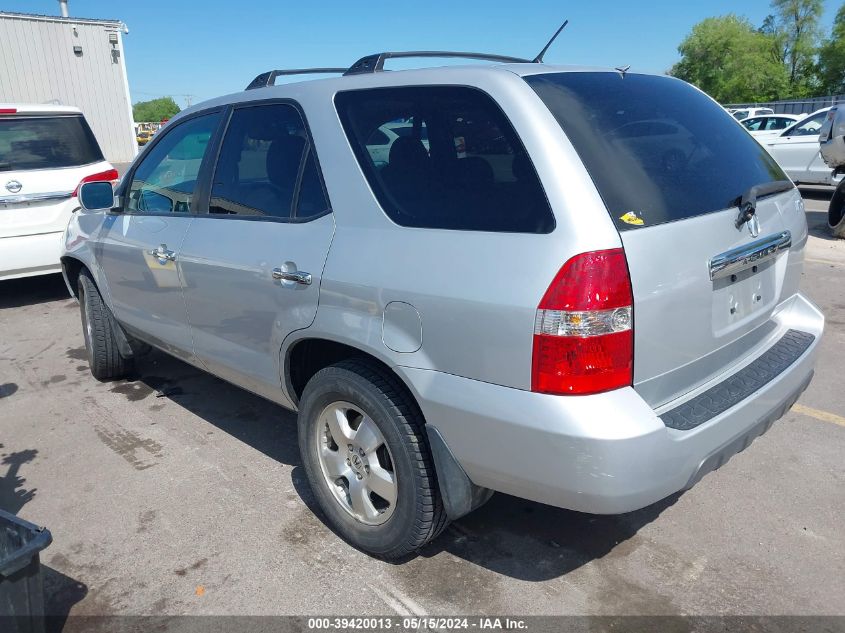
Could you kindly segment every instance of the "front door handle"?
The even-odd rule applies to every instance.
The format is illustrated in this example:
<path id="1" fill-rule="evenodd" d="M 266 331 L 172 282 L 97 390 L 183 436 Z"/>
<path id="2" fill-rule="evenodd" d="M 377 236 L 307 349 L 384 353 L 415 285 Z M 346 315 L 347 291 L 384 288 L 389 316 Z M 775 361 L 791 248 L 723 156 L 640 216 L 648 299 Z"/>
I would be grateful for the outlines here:
<path id="1" fill-rule="evenodd" d="M 304 285 L 310 285 L 312 282 L 312 277 L 310 273 L 299 271 L 284 271 L 281 267 L 277 267 L 272 270 L 272 277 L 277 280 L 290 281 Z"/>
<path id="2" fill-rule="evenodd" d="M 156 249 L 149 250 L 149 254 L 157 259 L 161 263 L 168 261 L 176 261 L 176 255 L 174 251 L 168 250 L 166 244 L 162 244 Z"/>

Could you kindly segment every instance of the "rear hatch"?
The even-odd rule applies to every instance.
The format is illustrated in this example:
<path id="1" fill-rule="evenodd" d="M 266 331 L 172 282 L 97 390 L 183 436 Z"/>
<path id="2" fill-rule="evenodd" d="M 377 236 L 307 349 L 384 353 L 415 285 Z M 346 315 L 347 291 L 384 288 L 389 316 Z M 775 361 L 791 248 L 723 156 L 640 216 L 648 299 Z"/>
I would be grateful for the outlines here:
<path id="1" fill-rule="evenodd" d="M 81 180 L 93 173 L 111 168 L 105 161 L 94 136 L 81 114 L 56 115 L 18 114 L 0 114 L 0 238 L 63 231 L 67 225 L 68 203 Z"/>
<path id="2" fill-rule="evenodd" d="M 716 103 L 696 89 L 676 79 L 628 73 L 574 72 L 533 75 L 525 78 L 556 117 L 585 164 L 618 229 L 626 253 L 634 297 L 634 387 L 651 406 L 658 408 L 759 354 L 781 334 L 774 318 L 779 304 L 797 291 L 806 226 L 800 195 L 777 164 L 761 146 Z M 740 223 L 740 205 L 746 213 Z"/>

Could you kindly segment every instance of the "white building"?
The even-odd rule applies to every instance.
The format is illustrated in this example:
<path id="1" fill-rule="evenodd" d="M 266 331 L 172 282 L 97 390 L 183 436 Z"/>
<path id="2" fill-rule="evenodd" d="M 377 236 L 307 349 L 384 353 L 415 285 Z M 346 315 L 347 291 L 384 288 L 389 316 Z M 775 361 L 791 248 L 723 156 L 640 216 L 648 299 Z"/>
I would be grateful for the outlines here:
<path id="1" fill-rule="evenodd" d="M 90 125 L 107 160 L 113 163 L 132 161 L 138 150 L 135 135 L 122 38 L 129 31 L 121 21 L 11 13 L 0 11 L 0 102 L 23 103 L 52 103 L 75 106 L 81 109 Z"/>

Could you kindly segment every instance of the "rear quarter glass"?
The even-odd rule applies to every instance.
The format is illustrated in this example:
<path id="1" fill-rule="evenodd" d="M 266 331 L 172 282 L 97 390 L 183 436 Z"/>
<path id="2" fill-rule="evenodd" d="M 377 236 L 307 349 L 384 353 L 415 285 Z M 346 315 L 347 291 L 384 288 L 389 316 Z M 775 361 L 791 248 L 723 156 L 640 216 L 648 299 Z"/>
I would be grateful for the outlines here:
<path id="1" fill-rule="evenodd" d="M 687 83 L 668 77 L 612 72 L 574 72 L 532 75 L 525 79 L 548 107 L 581 157 L 618 229 L 632 230 L 706 214 L 735 206 L 740 196 L 752 186 L 788 178 L 770 155 L 719 105 Z"/>
<path id="2" fill-rule="evenodd" d="M 408 227 L 495 232 L 550 233 L 555 227 L 554 216 L 529 156 L 506 115 L 490 96 L 478 89 L 460 86 L 418 86 L 345 91 L 335 95 L 335 103 L 342 125 L 364 174 L 385 213 L 397 224 Z"/>
<path id="3" fill-rule="evenodd" d="M 103 155 L 89 126 L 81 115 L 45 116 L 34 115 L 6 118 L 0 118 L 0 171 L 13 171 L 74 167 L 104 161 Z"/>

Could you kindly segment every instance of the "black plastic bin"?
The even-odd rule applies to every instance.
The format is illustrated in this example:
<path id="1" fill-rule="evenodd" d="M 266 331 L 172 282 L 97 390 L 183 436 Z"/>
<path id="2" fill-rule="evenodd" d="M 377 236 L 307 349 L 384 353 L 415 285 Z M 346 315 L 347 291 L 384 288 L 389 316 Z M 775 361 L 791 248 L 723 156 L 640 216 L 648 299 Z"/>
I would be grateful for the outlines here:
<path id="1" fill-rule="evenodd" d="M 44 633 L 44 606 L 43 581 L 40 564 L 39 553 L 53 542 L 50 531 L 23 520 L 0 509 L 0 630 L 4 633 Z"/>

